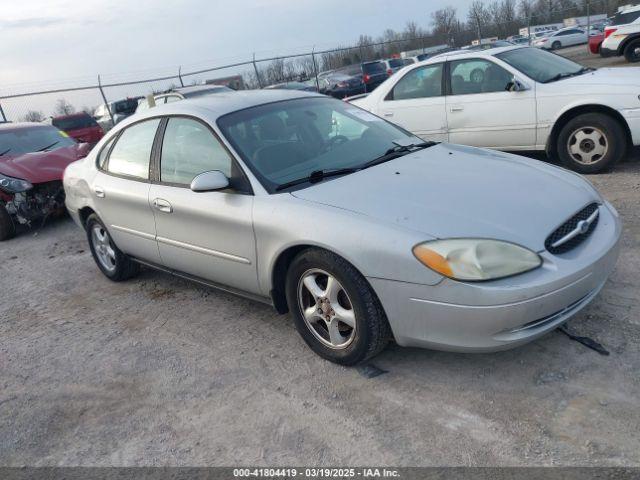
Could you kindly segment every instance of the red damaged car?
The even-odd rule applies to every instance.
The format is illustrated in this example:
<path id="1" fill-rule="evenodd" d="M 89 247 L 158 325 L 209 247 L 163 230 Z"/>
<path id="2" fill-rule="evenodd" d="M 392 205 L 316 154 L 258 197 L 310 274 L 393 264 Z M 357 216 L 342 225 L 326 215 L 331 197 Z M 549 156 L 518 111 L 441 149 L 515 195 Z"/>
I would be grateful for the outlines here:
<path id="1" fill-rule="evenodd" d="M 63 116 L 54 117 L 50 120 L 52 125 L 65 132 L 79 142 L 88 143 L 92 146 L 96 144 L 104 135 L 104 131 L 99 125 L 93 117 L 86 113 L 82 112 Z"/>
<path id="2" fill-rule="evenodd" d="M 43 221 L 50 215 L 64 212 L 64 192 L 62 184 L 63 173 L 67 165 L 87 155 L 91 147 L 85 143 L 79 144 L 65 133 L 52 126 L 38 123 L 0 123 L 0 241 L 8 239 L 15 235 L 17 224 L 31 226 L 34 221 Z"/>

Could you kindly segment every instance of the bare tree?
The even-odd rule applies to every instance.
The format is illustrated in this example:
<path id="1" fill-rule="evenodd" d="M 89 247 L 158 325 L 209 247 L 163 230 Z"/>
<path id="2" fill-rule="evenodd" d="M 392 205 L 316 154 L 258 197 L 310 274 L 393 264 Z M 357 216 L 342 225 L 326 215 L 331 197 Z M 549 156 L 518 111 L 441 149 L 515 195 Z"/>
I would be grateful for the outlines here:
<path id="1" fill-rule="evenodd" d="M 30 110 L 23 116 L 22 120 L 26 122 L 41 122 L 45 119 L 44 114 L 40 111 Z"/>
<path id="2" fill-rule="evenodd" d="M 69 115 L 75 113 L 75 108 L 65 99 L 61 98 L 57 100 L 54 110 L 54 115 L 62 116 L 63 115 Z"/>
<path id="3" fill-rule="evenodd" d="M 455 8 L 449 6 L 443 9 L 438 10 L 432 14 L 432 19 L 431 21 L 433 28 L 431 33 L 445 43 L 453 43 L 452 40 L 453 36 L 458 25 L 457 13 Z"/>
<path id="4" fill-rule="evenodd" d="M 481 0 L 475 0 L 471 5 L 469 9 L 468 16 L 469 28 L 474 30 L 477 32 L 478 40 L 481 40 L 486 27 L 490 24 L 490 14 L 485 5 Z"/>

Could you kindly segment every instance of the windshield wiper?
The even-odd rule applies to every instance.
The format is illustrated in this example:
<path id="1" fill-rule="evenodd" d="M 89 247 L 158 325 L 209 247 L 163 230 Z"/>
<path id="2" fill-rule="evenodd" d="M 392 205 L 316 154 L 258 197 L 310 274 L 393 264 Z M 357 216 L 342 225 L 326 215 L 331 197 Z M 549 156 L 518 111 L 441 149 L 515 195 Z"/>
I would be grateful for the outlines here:
<path id="1" fill-rule="evenodd" d="M 368 168 L 405 155 L 416 150 L 427 148 L 436 145 L 438 142 L 426 141 L 425 142 L 421 142 L 409 144 L 399 144 L 389 149 L 382 155 L 364 164 L 359 168 L 363 169 Z"/>
<path id="2" fill-rule="evenodd" d="M 58 144 L 60 142 L 58 141 L 55 142 L 42 148 L 38 150 L 35 151 L 40 152 L 41 152 L 45 151 L 54 146 Z"/>
<path id="3" fill-rule="evenodd" d="M 322 170 L 317 170 L 312 172 L 309 176 L 290 181 L 277 186 L 275 189 L 276 191 L 280 191 L 290 187 L 305 183 L 318 183 L 326 178 L 343 175 L 356 172 L 360 169 L 357 168 L 341 168 L 343 169 L 329 170 L 328 171 Z"/>
<path id="4" fill-rule="evenodd" d="M 557 81 L 563 79 L 575 76 L 578 76 L 591 71 L 595 71 L 595 69 L 593 68 L 588 67 L 584 67 L 579 70 L 575 72 L 567 73 L 560 73 L 549 79 L 544 82 L 545 83 L 549 83 Z"/>
<path id="5" fill-rule="evenodd" d="M 0 156 L 2 156 L 6 154 L 11 151 L 11 148 L 8 149 L 2 152 L 0 152 Z"/>

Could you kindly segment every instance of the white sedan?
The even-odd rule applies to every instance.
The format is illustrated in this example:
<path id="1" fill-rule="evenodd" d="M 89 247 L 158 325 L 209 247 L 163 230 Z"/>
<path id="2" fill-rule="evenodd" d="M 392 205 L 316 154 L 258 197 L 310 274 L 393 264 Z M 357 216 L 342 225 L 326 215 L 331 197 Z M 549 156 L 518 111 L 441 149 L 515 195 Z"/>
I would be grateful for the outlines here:
<path id="1" fill-rule="evenodd" d="M 450 52 L 404 68 L 366 97 L 353 99 L 353 103 L 396 124 L 425 139 L 512 151 L 544 151 L 559 158 L 565 167 L 584 173 L 595 173 L 611 167 L 624 156 L 631 145 L 640 145 L 640 68 L 610 69 L 591 69 L 549 52 L 529 47 L 504 47 L 482 51 Z"/>
<path id="2" fill-rule="evenodd" d="M 560 48 L 588 43 L 588 36 L 585 30 L 578 28 L 566 28 L 560 30 L 554 31 L 543 37 L 534 41 L 533 44 L 536 47 L 551 50 L 556 50 Z"/>

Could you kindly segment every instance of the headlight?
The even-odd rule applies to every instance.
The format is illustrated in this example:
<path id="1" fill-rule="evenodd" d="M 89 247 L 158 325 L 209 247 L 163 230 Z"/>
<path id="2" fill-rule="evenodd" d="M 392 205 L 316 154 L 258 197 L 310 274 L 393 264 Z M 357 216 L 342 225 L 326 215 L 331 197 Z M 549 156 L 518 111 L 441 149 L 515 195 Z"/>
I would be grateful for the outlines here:
<path id="1" fill-rule="evenodd" d="M 10 193 L 17 193 L 26 191 L 34 187 L 30 182 L 20 179 L 18 179 L 0 174 L 0 189 Z"/>
<path id="2" fill-rule="evenodd" d="M 453 279 L 465 281 L 480 281 L 497 279 L 525 272 L 539 267 L 542 263 L 541 258 L 535 253 L 523 247 L 510 243 L 496 240 L 480 239 L 451 239 L 425 242 L 414 247 L 412 251 L 419 261 L 436 272 Z"/>

